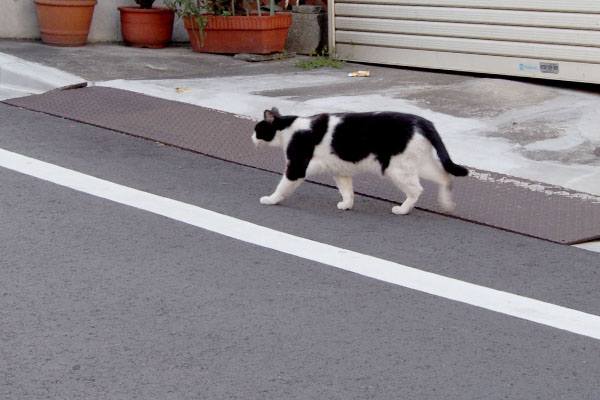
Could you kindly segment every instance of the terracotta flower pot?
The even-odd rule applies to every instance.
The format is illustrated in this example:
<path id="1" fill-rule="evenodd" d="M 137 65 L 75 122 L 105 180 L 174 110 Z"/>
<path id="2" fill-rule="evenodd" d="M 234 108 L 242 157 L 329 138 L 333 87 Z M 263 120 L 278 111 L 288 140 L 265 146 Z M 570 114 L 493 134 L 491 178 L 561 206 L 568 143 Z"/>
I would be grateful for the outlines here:
<path id="1" fill-rule="evenodd" d="M 171 40 L 173 30 L 174 18 L 174 11 L 165 7 L 156 7 L 148 9 L 143 9 L 139 7 L 118 7 L 120 14 L 122 36 L 125 42 L 129 45 L 135 47 L 162 48 Z"/>
<path id="2" fill-rule="evenodd" d="M 184 17 L 184 25 L 189 35 L 194 52 L 223 53 L 231 54 L 240 53 L 265 54 L 283 51 L 285 44 L 289 27 L 291 23 L 291 13 L 278 13 L 272 16 L 230 16 L 226 17 L 207 15 L 207 25 L 202 28 L 202 36 L 198 29 L 198 23 L 196 18 Z"/>
<path id="3" fill-rule="evenodd" d="M 86 44 L 94 10 L 97 0 L 34 0 L 39 21 L 41 38 L 44 43 L 57 46 L 82 46 Z"/>

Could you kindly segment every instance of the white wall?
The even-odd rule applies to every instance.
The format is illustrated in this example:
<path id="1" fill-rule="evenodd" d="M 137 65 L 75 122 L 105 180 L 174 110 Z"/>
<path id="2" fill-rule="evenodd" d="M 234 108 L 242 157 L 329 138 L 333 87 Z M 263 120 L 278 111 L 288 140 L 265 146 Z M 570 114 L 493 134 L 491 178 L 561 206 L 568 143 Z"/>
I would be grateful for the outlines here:
<path id="1" fill-rule="evenodd" d="M 33 0 L 0 0 L 2 4 L 2 10 L 0 13 L 0 38 L 27 39 L 36 39 L 40 38 L 38 21 Z M 98 4 L 95 7 L 88 42 L 101 42 L 122 41 L 120 30 L 120 17 L 117 7 L 126 5 L 133 6 L 137 6 L 134 0 L 98 0 Z M 183 28 L 183 22 L 176 22 L 173 39 L 177 41 L 189 41 L 187 34 Z M 163 6 L 162 0 L 156 0 L 154 6 Z"/>
<path id="2" fill-rule="evenodd" d="M 35 12 L 35 5 L 33 0 L 4 0 L 2 6 L 3 10 L 0 14 L 0 37 L 5 38 L 32 38 L 39 37 L 39 28 Z"/>

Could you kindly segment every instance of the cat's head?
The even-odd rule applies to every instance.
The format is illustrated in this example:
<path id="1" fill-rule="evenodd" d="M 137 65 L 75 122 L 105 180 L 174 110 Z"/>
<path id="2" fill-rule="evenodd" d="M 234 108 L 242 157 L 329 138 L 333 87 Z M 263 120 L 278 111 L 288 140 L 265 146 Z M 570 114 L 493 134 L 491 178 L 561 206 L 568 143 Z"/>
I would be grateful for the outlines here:
<path id="1" fill-rule="evenodd" d="M 277 136 L 278 131 L 285 128 L 280 122 L 283 119 L 276 107 L 274 107 L 270 110 L 264 110 L 264 119 L 255 126 L 254 134 L 252 136 L 252 140 L 257 147 L 270 146 L 275 146 L 279 145 L 278 140 L 275 140 Z"/>

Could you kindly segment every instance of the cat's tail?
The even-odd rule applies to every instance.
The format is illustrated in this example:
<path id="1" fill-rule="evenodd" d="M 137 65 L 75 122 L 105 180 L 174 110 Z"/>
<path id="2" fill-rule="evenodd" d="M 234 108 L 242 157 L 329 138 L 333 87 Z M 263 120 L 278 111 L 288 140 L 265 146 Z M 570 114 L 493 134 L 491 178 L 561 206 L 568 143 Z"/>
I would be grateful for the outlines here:
<path id="1" fill-rule="evenodd" d="M 443 167 L 449 174 L 456 176 L 467 176 L 469 172 L 468 169 L 460 165 L 456 164 L 452 161 L 442 140 L 439 134 L 435 128 L 432 122 L 422 119 L 417 122 L 418 128 L 424 136 L 428 139 L 435 149 Z"/>

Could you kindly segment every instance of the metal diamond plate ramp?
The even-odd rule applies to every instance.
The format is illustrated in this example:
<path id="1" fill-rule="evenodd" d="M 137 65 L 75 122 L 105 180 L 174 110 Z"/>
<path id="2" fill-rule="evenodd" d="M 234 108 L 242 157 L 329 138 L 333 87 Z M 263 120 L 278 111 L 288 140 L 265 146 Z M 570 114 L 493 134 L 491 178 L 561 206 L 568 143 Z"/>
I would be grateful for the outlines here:
<path id="1" fill-rule="evenodd" d="M 275 149 L 255 149 L 250 139 L 256 121 L 229 113 L 111 88 L 91 87 L 82 89 L 50 92 L 45 94 L 9 100 L 5 103 L 152 140 L 244 165 L 280 173 L 285 169 L 282 152 Z M 424 181 L 425 192 L 417 204 L 418 208 L 502 229 L 559 243 L 572 244 L 600 238 L 600 197 L 578 193 L 567 189 L 485 171 L 472 170 L 470 176 L 454 180 L 454 194 L 457 207 L 453 213 L 444 213 L 437 205 L 437 187 Z M 361 194 L 400 203 L 403 198 L 400 192 L 387 181 L 366 176 L 357 176 L 355 180 L 355 191 Z M 312 181 L 333 186 L 332 178 L 318 176 Z"/>

